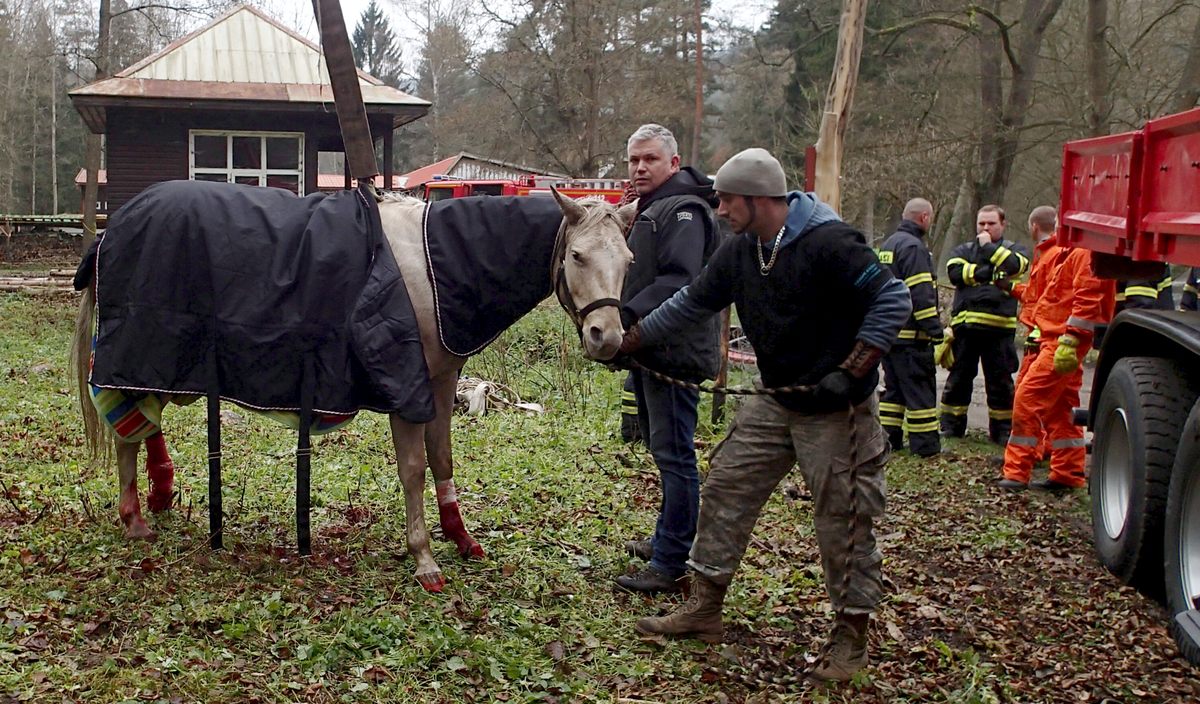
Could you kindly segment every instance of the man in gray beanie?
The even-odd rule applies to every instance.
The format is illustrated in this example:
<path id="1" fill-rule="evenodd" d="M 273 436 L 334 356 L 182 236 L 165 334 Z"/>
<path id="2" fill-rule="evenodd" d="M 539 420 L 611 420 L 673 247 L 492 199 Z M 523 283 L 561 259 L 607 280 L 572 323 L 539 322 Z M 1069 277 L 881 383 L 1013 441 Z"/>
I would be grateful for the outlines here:
<path id="1" fill-rule="evenodd" d="M 721 641 L 723 601 L 762 508 L 779 483 L 797 463 L 813 498 L 814 522 L 829 596 L 837 618 L 812 677 L 844 681 L 867 664 L 867 625 L 881 595 L 881 554 L 876 545 L 873 522 L 884 513 L 884 464 L 890 448 L 877 419 L 878 364 L 912 311 L 907 289 L 879 261 L 861 233 L 845 223 L 812 193 L 788 192 L 782 166 L 765 149 L 753 148 L 734 155 L 718 170 L 714 186 L 720 202 L 718 211 L 740 235 L 724 241 L 698 278 L 627 331 L 621 350 L 627 353 L 677 334 L 734 304 L 747 337 L 755 350 L 763 387 L 805 386 L 809 389 L 748 397 L 714 456 L 703 488 L 697 531 L 688 563 L 694 577 L 690 600 L 665 616 L 641 618 L 635 626 L 640 633 Z"/>

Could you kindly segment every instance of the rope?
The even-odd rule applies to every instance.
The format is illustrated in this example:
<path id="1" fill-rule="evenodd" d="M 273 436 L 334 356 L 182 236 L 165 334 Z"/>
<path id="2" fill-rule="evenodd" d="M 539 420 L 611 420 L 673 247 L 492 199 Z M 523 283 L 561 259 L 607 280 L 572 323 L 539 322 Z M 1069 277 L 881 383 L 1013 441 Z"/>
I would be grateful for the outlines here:
<path id="1" fill-rule="evenodd" d="M 778 387 L 763 388 L 751 387 L 732 387 L 723 385 L 707 384 L 699 384 L 678 379 L 646 367 L 631 358 L 625 360 L 631 368 L 644 372 L 665 383 L 695 391 L 712 394 L 747 395 L 767 395 L 771 396 L 794 393 L 813 393 L 816 387 L 811 385 L 793 385 Z"/>

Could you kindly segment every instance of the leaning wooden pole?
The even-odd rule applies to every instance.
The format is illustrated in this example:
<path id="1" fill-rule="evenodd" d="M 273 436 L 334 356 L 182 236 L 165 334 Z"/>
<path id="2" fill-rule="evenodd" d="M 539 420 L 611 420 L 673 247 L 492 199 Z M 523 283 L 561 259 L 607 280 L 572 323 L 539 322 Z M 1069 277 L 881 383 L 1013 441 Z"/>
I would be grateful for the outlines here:
<path id="1" fill-rule="evenodd" d="M 374 146 L 349 39 L 339 0 L 312 0 L 320 32 L 322 48 L 328 70 L 350 175 L 362 183 L 370 184 L 379 172 L 375 156 Z"/>
<path id="2" fill-rule="evenodd" d="M 864 33 L 867 0 L 843 0 L 837 47 L 831 81 L 827 95 L 816 147 L 815 191 L 820 198 L 840 213 L 840 183 L 844 138 L 849 119 L 857 80 Z"/>

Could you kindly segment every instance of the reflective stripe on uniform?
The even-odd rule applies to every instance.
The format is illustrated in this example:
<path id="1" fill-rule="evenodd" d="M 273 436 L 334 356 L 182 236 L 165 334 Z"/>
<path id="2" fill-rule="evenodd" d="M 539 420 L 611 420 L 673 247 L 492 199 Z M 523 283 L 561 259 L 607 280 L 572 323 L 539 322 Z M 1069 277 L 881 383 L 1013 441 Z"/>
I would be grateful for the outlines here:
<path id="1" fill-rule="evenodd" d="M 881 413 L 889 413 L 901 415 L 905 413 L 905 407 L 901 404 L 886 402 L 879 402 L 879 409 Z"/>
<path id="2" fill-rule="evenodd" d="M 1082 437 L 1076 438 L 1068 438 L 1053 440 L 1051 443 L 1051 449 L 1080 448 L 1086 447 L 1086 440 Z"/>
<path id="3" fill-rule="evenodd" d="M 965 323 L 970 324 L 977 324 L 991 327 L 1011 329 L 1015 329 L 1017 320 L 1015 316 L 1010 317 L 972 311 L 962 311 L 953 317 L 951 321 L 952 326 Z"/>
<path id="4" fill-rule="evenodd" d="M 928 283 L 932 284 L 933 281 L 931 273 L 926 272 L 913 275 L 904 279 L 904 283 L 910 288 L 921 283 Z"/>
<path id="5" fill-rule="evenodd" d="M 1183 288 L 1183 293 L 1199 293 L 1196 287 L 1190 284 L 1185 284 Z"/>
<path id="6" fill-rule="evenodd" d="M 990 258 L 990 260 L 995 267 L 999 268 L 1008 258 L 1012 253 L 1007 247 L 999 246 Z"/>
<path id="7" fill-rule="evenodd" d="M 928 334 L 923 331 L 906 328 L 899 331 L 898 335 L 898 339 L 905 340 L 928 340 L 932 339 Z"/>
<path id="8" fill-rule="evenodd" d="M 1169 275 L 1157 284 L 1157 290 L 1160 292 L 1167 289 L 1171 287 L 1173 283 L 1173 280 Z"/>
<path id="9" fill-rule="evenodd" d="M 893 264 L 894 258 L 894 252 L 887 250 L 876 250 L 879 261 L 883 264 L 889 265 Z"/>
<path id="10" fill-rule="evenodd" d="M 988 414 L 989 418 L 993 420 L 1010 420 L 1012 417 L 1012 409 L 990 409 L 989 407 Z"/>
<path id="11" fill-rule="evenodd" d="M 1067 326 L 1083 330 L 1093 331 L 1096 327 L 1102 323 L 1085 319 L 1075 316 L 1070 316 L 1067 321 Z"/>
<path id="12" fill-rule="evenodd" d="M 962 416 L 967 415 L 969 406 L 956 406 L 948 405 L 943 403 L 940 407 L 941 413 L 949 415 Z"/>
<path id="13" fill-rule="evenodd" d="M 911 433 L 935 432 L 939 430 L 939 421 L 935 419 L 931 421 L 916 423 L 911 422 L 906 419 L 903 425 L 904 428 Z"/>
<path id="14" fill-rule="evenodd" d="M 914 312 L 913 317 L 918 321 L 937 316 L 937 310 L 936 306 L 923 309 Z"/>
<path id="15" fill-rule="evenodd" d="M 1029 447 L 1036 447 L 1040 444 L 1037 438 L 1026 436 L 1021 436 L 1009 435 L 1008 444 Z"/>
<path id="16" fill-rule="evenodd" d="M 1124 291 L 1125 296 L 1140 296 L 1150 298 L 1156 298 L 1158 294 L 1158 289 L 1147 286 L 1127 286 Z"/>

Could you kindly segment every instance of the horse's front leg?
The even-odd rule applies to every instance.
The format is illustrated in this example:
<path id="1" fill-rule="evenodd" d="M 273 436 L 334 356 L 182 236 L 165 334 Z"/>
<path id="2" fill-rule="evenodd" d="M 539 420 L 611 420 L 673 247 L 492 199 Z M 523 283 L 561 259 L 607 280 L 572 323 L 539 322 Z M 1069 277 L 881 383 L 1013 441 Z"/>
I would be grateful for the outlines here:
<path id="1" fill-rule="evenodd" d="M 140 442 L 118 442 L 116 444 L 116 454 L 120 487 L 119 506 L 119 514 L 125 529 L 125 537 L 132 539 L 153 539 L 156 535 L 147 525 L 141 513 L 138 485 L 137 465 Z"/>
<path id="2" fill-rule="evenodd" d="M 397 459 L 399 477 L 403 486 L 405 495 L 407 540 L 409 551 L 416 563 L 416 579 L 429 592 L 441 592 L 446 582 L 431 552 L 429 535 L 424 516 L 424 502 L 425 462 L 422 437 L 423 433 L 422 426 L 404 421 L 395 413 L 389 417 Z"/>
<path id="3" fill-rule="evenodd" d="M 434 476 L 441 528 L 446 538 L 454 542 L 460 554 L 464 557 L 484 558 L 486 554 L 480 544 L 468 533 L 461 516 L 454 483 L 450 428 L 457 382 L 457 372 L 449 372 L 431 380 L 435 407 L 435 419 L 425 425 L 425 443 L 429 466 Z"/>

